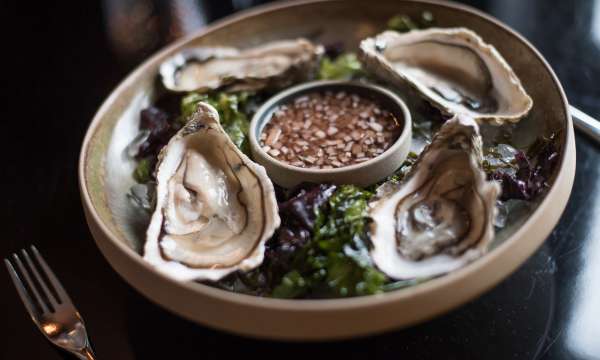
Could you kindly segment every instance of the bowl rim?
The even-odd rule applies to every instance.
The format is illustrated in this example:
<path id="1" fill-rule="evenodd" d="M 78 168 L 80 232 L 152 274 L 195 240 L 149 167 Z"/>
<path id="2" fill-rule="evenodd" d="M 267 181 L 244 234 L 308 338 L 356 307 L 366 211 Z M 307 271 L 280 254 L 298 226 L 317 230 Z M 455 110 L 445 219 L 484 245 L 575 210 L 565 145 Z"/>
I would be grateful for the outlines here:
<path id="1" fill-rule="evenodd" d="M 356 81 L 336 80 L 318 80 L 302 83 L 286 89 L 274 95 L 262 104 L 251 119 L 249 130 L 249 138 L 252 152 L 258 153 L 273 166 L 290 173 L 318 174 L 323 175 L 329 174 L 336 175 L 352 172 L 366 167 L 370 167 L 383 162 L 392 160 L 391 155 L 400 150 L 405 146 L 409 146 L 412 140 L 411 132 L 412 122 L 412 116 L 405 101 L 391 91 L 381 86 L 375 84 Z M 262 149 L 257 138 L 257 133 L 260 126 L 264 127 L 271 119 L 264 119 L 272 113 L 272 109 L 284 102 L 292 101 L 300 93 L 313 91 L 318 92 L 329 86 L 336 86 L 352 88 L 359 87 L 376 94 L 381 98 L 386 97 L 393 102 L 401 110 L 403 117 L 402 131 L 392 145 L 382 153 L 364 162 L 332 169 L 312 168 L 301 168 L 275 159 Z"/>
<path id="2" fill-rule="evenodd" d="M 215 300 L 264 309 L 273 309 L 294 312 L 327 312 L 335 310 L 351 310 L 359 308 L 380 306 L 422 295 L 475 276 L 491 263 L 507 256 L 507 252 L 519 241 L 528 241 L 523 239 L 533 223 L 540 223 L 544 208 L 552 210 L 551 201 L 556 196 L 569 197 L 573 183 L 575 168 L 575 143 L 573 126 L 567 100 L 562 86 L 553 70 L 545 59 L 533 45 L 521 35 L 491 16 L 469 6 L 448 1 L 443 3 L 436 0 L 402 0 L 409 3 L 424 4 L 457 10 L 469 15 L 481 18 L 526 46 L 535 56 L 541 67 L 548 72 L 562 101 L 561 107 L 566 122 L 565 141 L 559 164 L 559 171 L 551 187 L 530 217 L 509 237 L 501 244 L 479 259 L 462 268 L 448 274 L 408 288 L 381 294 L 347 298 L 319 299 L 278 299 L 261 297 L 232 292 L 193 282 L 176 282 L 156 270 L 136 252 L 119 239 L 106 225 L 93 205 L 87 184 L 86 172 L 89 146 L 96 134 L 101 120 L 122 92 L 137 78 L 141 76 L 160 58 L 193 40 L 243 19 L 287 8 L 327 2 L 340 2 L 345 0 L 293 0 L 280 3 L 261 5 L 215 22 L 161 49 L 138 66 L 119 83 L 102 104 L 89 125 L 81 147 L 78 165 L 78 178 L 82 201 L 91 218 L 105 237 L 129 259 L 141 267 L 177 287 L 209 297 Z M 532 251 L 509 272 L 493 282 L 487 283 L 475 294 L 480 294 L 498 283 L 515 270 L 531 255 Z M 543 238 L 533 249 L 539 248 L 555 225 L 541 234 Z M 430 315 L 433 316 L 465 302 L 462 301 L 452 306 L 445 307 Z M 552 211 L 562 213 L 566 205 L 566 199 L 560 209 Z M 569 185 L 566 195 L 560 185 Z"/>

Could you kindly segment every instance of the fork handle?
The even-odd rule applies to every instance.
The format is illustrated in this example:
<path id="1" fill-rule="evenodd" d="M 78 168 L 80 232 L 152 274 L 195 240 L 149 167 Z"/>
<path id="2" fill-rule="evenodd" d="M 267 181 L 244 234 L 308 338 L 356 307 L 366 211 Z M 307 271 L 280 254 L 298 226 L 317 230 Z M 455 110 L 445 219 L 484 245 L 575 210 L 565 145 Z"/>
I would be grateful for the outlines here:
<path id="1" fill-rule="evenodd" d="M 96 360 L 95 353 L 94 355 L 93 351 L 90 346 L 85 347 L 80 353 L 76 353 L 76 355 L 79 359 L 84 360 Z"/>
<path id="2" fill-rule="evenodd" d="M 591 117 L 573 106 L 570 106 L 570 111 L 573 118 L 573 122 L 576 128 L 583 132 L 600 144 L 600 122 Z"/>

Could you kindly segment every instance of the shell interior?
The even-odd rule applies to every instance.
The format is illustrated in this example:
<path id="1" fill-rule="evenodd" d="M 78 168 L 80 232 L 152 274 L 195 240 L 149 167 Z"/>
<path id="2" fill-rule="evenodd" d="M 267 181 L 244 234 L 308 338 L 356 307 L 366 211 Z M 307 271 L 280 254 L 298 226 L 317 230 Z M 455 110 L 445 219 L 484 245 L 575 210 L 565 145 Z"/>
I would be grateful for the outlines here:
<path id="1" fill-rule="evenodd" d="M 144 249 L 144 258 L 168 275 L 180 280 L 216 280 L 235 270 L 251 270 L 262 263 L 265 243 L 279 225 L 279 219 L 273 186 L 263 167 L 253 162 L 234 145 L 220 126 L 216 110 L 207 104 L 201 103 L 197 111 L 185 126 L 175 135 L 161 152 L 157 169 L 157 202 L 147 233 L 147 239 Z"/>
<path id="2" fill-rule="evenodd" d="M 526 92 L 517 76 L 505 60 L 493 46 L 484 42 L 479 36 L 472 31 L 464 28 L 431 28 L 426 30 L 415 30 L 403 34 L 392 31 L 386 31 L 374 37 L 363 40 L 360 46 L 360 56 L 367 69 L 381 78 L 400 86 L 409 85 L 436 107 L 447 113 L 468 115 L 479 121 L 499 125 L 508 122 L 517 122 L 531 110 L 532 100 Z"/>
<path id="3" fill-rule="evenodd" d="M 269 43 L 256 47 L 244 50 L 227 47 L 206 47 L 190 49 L 167 60 L 160 66 L 160 73 L 164 87 L 175 92 L 222 90 L 227 91 L 258 90 L 269 88 L 280 88 L 290 85 L 295 82 L 309 80 L 315 73 L 321 56 L 323 52 L 323 48 L 304 39 L 284 40 Z"/>
<path id="4" fill-rule="evenodd" d="M 414 165 L 405 182 L 394 186 L 384 185 L 388 190 L 379 194 L 377 199 L 371 204 L 370 215 L 372 222 L 370 235 L 373 246 L 371 254 L 376 265 L 389 276 L 396 279 L 408 279 L 435 276 L 455 270 L 485 253 L 494 235 L 493 221 L 495 214 L 495 204 L 499 191 L 498 183 L 486 180 L 486 175 L 481 166 L 481 140 L 476 122 L 468 117 L 456 116 L 444 124 Z"/>

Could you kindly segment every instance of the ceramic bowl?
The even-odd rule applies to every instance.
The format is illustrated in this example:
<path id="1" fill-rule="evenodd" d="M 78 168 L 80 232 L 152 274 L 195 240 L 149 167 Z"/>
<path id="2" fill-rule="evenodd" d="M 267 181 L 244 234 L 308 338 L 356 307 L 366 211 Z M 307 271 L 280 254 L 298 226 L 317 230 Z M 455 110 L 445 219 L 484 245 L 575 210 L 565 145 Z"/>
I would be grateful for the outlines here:
<path id="1" fill-rule="evenodd" d="M 251 122 L 249 131 L 250 145 L 254 160 L 265 167 L 269 176 L 273 182 L 286 188 L 292 188 L 302 182 L 345 184 L 353 184 L 361 186 L 368 186 L 386 178 L 394 173 L 403 163 L 409 152 L 412 136 L 412 122 L 410 113 L 404 101 L 392 92 L 380 86 L 356 82 L 336 81 L 315 81 L 298 85 L 283 91 L 267 101 L 257 110 Z M 260 145 L 258 140 L 265 126 L 279 106 L 292 101 L 296 98 L 309 93 L 327 91 L 344 91 L 350 94 L 356 94 L 374 101 L 392 113 L 401 125 L 402 129 L 398 139 L 385 152 L 365 162 L 333 169 L 312 169 L 296 167 L 278 160 L 267 154 Z"/>
<path id="2" fill-rule="evenodd" d="M 575 147 L 573 129 L 564 92 L 552 69 L 532 45 L 512 30 L 491 17 L 465 6 L 435 1 L 382 0 L 377 2 L 357 0 L 313 0 L 279 3 L 262 7 L 225 19 L 173 44 L 150 58 L 129 75 L 108 97 L 92 120 L 82 146 L 79 167 L 79 179 L 83 206 L 91 232 L 100 250 L 114 269 L 132 286 L 149 299 L 183 317 L 204 325 L 249 336 L 299 340 L 324 340 L 364 335 L 407 326 L 433 317 L 467 302 L 495 285 L 510 274 L 542 244 L 557 222 L 566 204 L 573 184 L 575 165 Z M 434 15 L 437 26 L 446 27 L 462 26 L 473 29 L 487 42 L 493 44 L 513 68 L 534 101 L 532 114 L 515 125 L 515 142 L 527 142 L 544 133 L 557 132 L 559 136 L 560 160 L 550 180 L 551 185 L 546 194 L 531 206 L 524 216 L 513 219 L 497 234 L 489 253 L 460 270 L 413 287 L 378 295 L 343 299 L 319 300 L 287 300 L 256 297 L 229 292 L 193 282 L 181 283 L 175 282 L 158 272 L 143 260 L 140 251 L 148 216 L 135 211 L 125 196 L 133 182 L 131 173 L 135 165 L 123 156 L 124 149 L 137 133 L 140 109 L 148 105 L 156 95 L 155 84 L 159 64 L 172 55 L 188 47 L 203 45 L 226 45 L 246 47 L 284 38 L 307 37 L 319 43 L 343 42 L 347 49 L 355 49 L 361 39 L 381 31 L 391 15 L 400 13 L 418 17 L 425 10 Z"/>

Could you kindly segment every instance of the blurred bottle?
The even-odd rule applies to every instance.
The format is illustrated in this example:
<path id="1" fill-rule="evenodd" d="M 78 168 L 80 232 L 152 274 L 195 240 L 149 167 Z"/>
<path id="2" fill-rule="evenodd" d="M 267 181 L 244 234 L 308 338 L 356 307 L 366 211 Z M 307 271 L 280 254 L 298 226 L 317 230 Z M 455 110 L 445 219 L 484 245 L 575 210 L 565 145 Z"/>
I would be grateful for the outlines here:
<path id="1" fill-rule="evenodd" d="M 173 0 L 169 1 L 159 0 L 103 0 L 103 9 L 107 34 L 116 54 L 123 63 L 130 65 L 137 64 L 158 49 L 178 38 L 192 33 L 203 26 L 213 21 L 247 8 L 274 0 Z"/>

